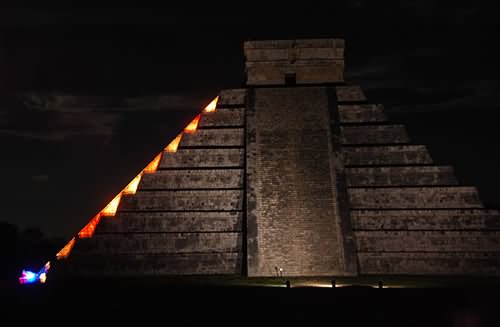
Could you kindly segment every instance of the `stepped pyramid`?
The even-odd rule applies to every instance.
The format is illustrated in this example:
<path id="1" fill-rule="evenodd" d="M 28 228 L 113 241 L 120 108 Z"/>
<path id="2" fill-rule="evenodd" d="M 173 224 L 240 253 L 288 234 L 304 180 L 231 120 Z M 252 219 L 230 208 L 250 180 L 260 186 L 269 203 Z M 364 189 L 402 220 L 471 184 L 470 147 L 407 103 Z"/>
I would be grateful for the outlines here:
<path id="1" fill-rule="evenodd" d="M 67 275 L 167 275 L 222 274 L 250 276 L 276 276 L 278 271 L 287 276 L 419 275 L 498 275 L 500 271 L 500 212 L 484 208 L 475 187 L 459 185 L 451 167 L 435 165 L 425 145 L 413 144 L 404 126 L 388 122 L 382 105 L 368 102 L 360 87 L 344 82 L 344 41 L 339 39 L 305 39 L 301 40 L 256 41 L 245 42 L 246 72 L 246 88 L 224 90 L 191 124 L 58 254 L 57 269 Z"/>

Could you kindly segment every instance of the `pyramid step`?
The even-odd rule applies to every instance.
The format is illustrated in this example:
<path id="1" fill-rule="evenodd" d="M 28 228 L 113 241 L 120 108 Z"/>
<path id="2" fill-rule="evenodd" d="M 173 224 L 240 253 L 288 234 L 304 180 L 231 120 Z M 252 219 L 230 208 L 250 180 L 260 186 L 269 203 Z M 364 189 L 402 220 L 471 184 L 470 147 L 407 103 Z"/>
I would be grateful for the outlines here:
<path id="1" fill-rule="evenodd" d="M 219 107 L 239 105 L 245 105 L 246 101 L 247 89 L 224 89 L 226 90 L 222 90 L 219 94 L 219 99 L 217 105 Z"/>
<path id="2" fill-rule="evenodd" d="M 115 217 L 111 218 L 102 219 L 96 229 L 96 234 L 103 233 L 162 232 L 217 232 L 242 231 L 242 212 L 119 212 Z"/>
<path id="3" fill-rule="evenodd" d="M 414 166 L 410 167 L 374 167 L 352 168 L 345 168 L 346 181 L 348 186 L 405 186 L 428 185 L 457 185 L 458 183 L 454 174 L 453 168 L 449 166 Z"/>
<path id="4" fill-rule="evenodd" d="M 384 112 L 384 108 L 382 105 L 368 104 L 364 104 L 362 105 L 338 105 L 339 117 L 341 123 L 357 123 L 380 122 L 384 122 L 388 120 Z"/>
<path id="5" fill-rule="evenodd" d="M 233 108 L 229 109 L 222 109 L 218 110 L 214 113 L 205 114 L 201 115 L 201 118 L 199 124 L 199 128 L 212 127 L 237 126 L 239 127 L 244 125 L 244 108 Z"/>
<path id="6" fill-rule="evenodd" d="M 243 167 L 244 161 L 244 149 L 234 149 L 228 148 L 226 149 L 178 149 L 177 152 L 173 153 L 164 152 L 161 160 L 159 166 L 160 169 L 169 168 L 191 168 L 214 167 Z"/>
<path id="7" fill-rule="evenodd" d="M 357 230 L 500 230 L 500 211 L 496 210 L 473 209 L 465 210 L 460 210 L 457 209 L 453 210 L 351 210 L 352 229 Z"/>
<path id="8" fill-rule="evenodd" d="M 361 252 L 464 252 L 500 252 L 500 231 L 356 231 L 354 234 L 356 241 L 357 250 Z"/>
<path id="9" fill-rule="evenodd" d="M 183 275 L 206 274 L 237 274 L 241 273 L 241 254 L 237 253 L 193 253 L 187 254 L 147 255 L 126 254 L 102 255 L 84 255 L 72 254 L 68 259 L 63 262 L 58 262 L 58 270 L 67 275 L 78 275 L 99 276 L 108 275 L 112 276 L 127 275 L 131 276 L 136 275 Z"/>
<path id="10" fill-rule="evenodd" d="M 405 165 L 428 164 L 432 164 L 432 159 L 425 146 L 421 145 L 402 145 L 398 146 L 371 146 L 345 147 L 342 149 L 344 160 L 344 165 L 350 166 L 379 165 Z"/>
<path id="11" fill-rule="evenodd" d="M 216 188 L 220 189 L 225 188 L 242 188 L 244 178 L 243 169 L 209 169 L 205 170 L 160 170 L 153 174 L 144 174 L 139 185 L 139 190 L 181 189 L 207 189 Z"/>
<path id="12" fill-rule="evenodd" d="M 356 209 L 410 208 L 414 209 L 421 208 L 441 208 L 445 209 L 460 208 L 483 208 L 476 188 L 472 187 L 450 186 L 452 187 L 400 187 L 378 188 L 348 188 L 348 194 L 351 208 Z"/>
<path id="13" fill-rule="evenodd" d="M 414 275 L 426 275 L 450 274 L 473 275 L 477 274 L 484 275 L 493 274 L 498 275 L 500 272 L 500 253 L 484 253 L 480 252 L 462 253 L 458 252 L 440 253 L 428 253 L 415 253 L 358 253 L 359 271 L 360 274 L 386 274 L 401 275 L 405 274 Z"/>
<path id="14" fill-rule="evenodd" d="M 337 86 L 336 89 L 337 101 L 342 102 L 353 102 L 364 101 L 367 99 L 366 98 L 362 90 L 359 86 Z"/>
<path id="15" fill-rule="evenodd" d="M 132 196 L 126 196 L 122 199 L 118 210 L 123 211 L 147 211 L 151 210 L 164 211 L 237 211 L 242 210 L 242 204 L 244 199 L 242 190 L 183 190 L 179 191 L 146 191 L 138 192 Z"/>
<path id="16" fill-rule="evenodd" d="M 225 128 L 223 129 L 200 129 L 195 132 L 196 133 L 190 134 L 185 133 L 182 138 L 179 147 L 192 147 L 215 146 L 244 146 L 244 128 Z"/>
<path id="17" fill-rule="evenodd" d="M 88 254 L 92 253 L 101 254 L 156 254 L 181 253 L 239 252 L 241 249 L 241 233 L 233 232 L 205 232 L 201 233 L 137 233 L 115 234 L 95 234 L 92 238 L 80 239 L 75 246 L 72 253 L 77 254 Z"/>
<path id="18" fill-rule="evenodd" d="M 404 125 L 368 125 L 364 126 L 340 126 L 341 142 L 344 144 L 387 144 L 408 143 L 410 140 L 405 129 Z"/>

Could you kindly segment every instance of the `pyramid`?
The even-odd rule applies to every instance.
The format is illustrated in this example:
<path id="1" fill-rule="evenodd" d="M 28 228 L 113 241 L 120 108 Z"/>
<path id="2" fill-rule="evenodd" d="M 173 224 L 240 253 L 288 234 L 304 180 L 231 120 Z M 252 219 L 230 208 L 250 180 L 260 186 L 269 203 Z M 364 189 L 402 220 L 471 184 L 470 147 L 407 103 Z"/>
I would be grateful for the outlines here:
<path id="1" fill-rule="evenodd" d="M 344 41 L 339 39 L 305 39 L 299 40 L 249 41 L 244 43 L 246 88 L 224 90 L 105 208 L 57 254 L 57 270 L 66 275 L 213 275 L 274 276 L 278 273 L 289 276 L 430 275 L 498 275 L 500 271 L 500 211 L 484 209 L 476 187 L 459 185 L 451 166 L 435 165 L 425 145 L 413 144 L 404 126 L 389 122 L 382 105 L 369 103 L 360 87 L 344 82 Z"/>

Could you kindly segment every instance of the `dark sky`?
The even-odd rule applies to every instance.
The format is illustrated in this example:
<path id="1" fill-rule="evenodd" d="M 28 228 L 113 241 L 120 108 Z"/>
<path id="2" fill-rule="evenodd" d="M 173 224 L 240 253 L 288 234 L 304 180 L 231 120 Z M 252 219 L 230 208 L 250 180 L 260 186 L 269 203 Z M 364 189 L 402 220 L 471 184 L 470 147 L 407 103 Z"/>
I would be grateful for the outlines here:
<path id="1" fill-rule="evenodd" d="M 406 123 L 414 143 L 427 145 L 436 163 L 453 165 L 462 184 L 477 186 L 484 201 L 492 206 L 500 206 L 500 162 L 497 155 L 500 144 L 500 52 L 497 48 L 499 25 L 495 9 L 475 4 L 452 7 L 441 6 L 435 1 L 401 1 L 385 7 L 374 1 L 345 1 L 324 9 L 288 8 L 286 12 L 255 10 L 244 13 L 242 9 L 229 12 L 179 9 L 110 8 L 69 10 L 63 9 L 3 8 L 0 13 L 0 165 L 3 176 L 0 196 L 2 203 L 2 219 L 22 227 L 37 226 L 50 236 L 69 237 L 79 230 L 193 118 L 195 114 L 223 88 L 240 87 L 243 80 L 243 41 L 251 39 L 273 39 L 339 37 L 346 39 L 346 80 L 362 86 L 370 101 L 384 104 L 391 120 Z"/>

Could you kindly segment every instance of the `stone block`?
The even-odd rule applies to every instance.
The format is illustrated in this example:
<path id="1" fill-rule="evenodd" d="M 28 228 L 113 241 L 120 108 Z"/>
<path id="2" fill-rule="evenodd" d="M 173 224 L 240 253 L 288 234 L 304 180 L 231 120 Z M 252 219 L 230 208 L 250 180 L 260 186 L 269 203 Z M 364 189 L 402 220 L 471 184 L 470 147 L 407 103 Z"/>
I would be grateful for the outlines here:
<path id="1" fill-rule="evenodd" d="M 243 127 L 244 123 L 244 108 L 230 108 L 225 109 L 220 109 L 213 113 L 207 113 L 202 115 L 199 124 L 199 128 L 212 127 L 225 127 L 229 126 L 234 127 Z"/>
<path id="2" fill-rule="evenodd" d="M 379 122 L 383 122 L 388 121 L 382 105 L 368 104 L 364 104 L 362 105 L 338 105 L 339 117 L 341 123 L 360 123 Z"/>
<path id="3" fill-rule="evenodd" d="M 95 233 L 133 233 L 138 232 L 149 233 L 172 232 L 240 232 L 242 229 L 242 212 L 119 212 L 115 217 L 101 219 L 96 229 Z"/>
<path id="4" fill-rule="evenodd" d="M 355 102 L 363 101 L 367 100 L 362 90 L 359 86 L 338 86 L 337 88 L 336 86 L 337 101 L 342 102 Z"/>
<path id="5" fill-rule="evenodd" d="M 155 172 L 157 173 L 143 175 L 139 186 L 139 190 L 181 189 L 210 189 L 215 188 L 219 189 L 228 188 L 242 188 L 244 176 L 243 169 L 233 168 L 232 169 L 182 170 L 162 170 Z"/>
<path id="6" fill-rule="evenodd" d="M 500 232 L 496 231 L 456 231 L 446 230 L 444 231 L 355 231 L 355 236 L 357 248 L 359 252 L 500 252 Z"/>
<path id="7" fill-rule="evenodd" d="M 500 253 L 462 252 L 450 253 L 359 253 L 359 258 L 360 274 L 426 275 L 498 275 L 500 272 Z"/>
<path id="8" fill-rule="evenodd" d="M 409 209 L 443 208 L 483 208 L 476 187 L 465 187 L 453 186 L 451 187 L 405 187 L 371 188 L 349 188 L 348 192 L 351 208 L 356 209 L 381 209 L 385 208 L 398 209 L 411 208 Z"/>
<path id="9" fill-rule="evenodd" d="M 496 210 L 472 209 L 453 209 L 449 210 L 355 210 L 351 211 L 351 216 L 353 229 L 358 230 L 500 230 L 500 211 Z"/>
<path id="10" fill-rule="evenodd" d="M 173 153 L 164 152 L 161 159 L 159 166 L 160 169 L 165 168 L 192 168 L 215 167 L 243 167 L 244 161 L 244 149 L 234 149 L 228 148 L 226 149 L 178 149 L 177 152 Z"/>
<path id="11" fill-rule="evenodd" d="M 220 91 L 218 100 L 217 107 L 231 106 L 238 105 L 243 106 L 246 104 L 246 100 L 247 90 L 245 89 L 226 89 L 221 91 Z"/>
<path id="12" fill-rule="evenodd" d="M 452 166 L 411 166 L 409 167 L 380 167 L 346 168 L 345 173 L 347 186 L 355 187 L 366 186 L 398 186 L 437 185 L 457 185 L 458 181 L 456 179 Z"/>
<path id="13" fill-rule="evenodd" d="M 191 134 L 185 133 L 182 138 L 179 147 L 192 147 L 215 146 L 244 146 L 244 128 L 225 128 L 223 129 L 198 129 L 195 133 Z"/>
<path id="14" fill-rule="evenodd" d="M 71 255 L 67 261 L 59 263 L 57 268 L 63 273 L 69 276 L 116 276 L 179 275 L 214 274 L 241 274 L 241 253 L 192 253 L 190 254 L 149 255 L 129 254 L 101 255 Z"/>
<path id="15" fill-rule="evenodd" d="M 341 138 L 341 142 L 344 144 L 390 144 L 407 143 L 411 141 L 408 136 L 404 125 L 367 125 L 363 126 L 340 126 Z"/>
<path id="16" fill-rule="evenodd" d="M 133 196 L 127 196 L 123 197 L 118 210 L 129 211 L 161 210 L 166 211 L 235 211 L 242 210 L 243 195 L 243 191 L 237 190 L 193 190 L 191 191 L 183 190 L 181 191 L 150 191 L 138 192 Z"/>
<path id="17" fill-rule="evenodd" d="M 399 145 L 397 146 L 370 146 L 348 147 L 343 147 L 343 161 L 344 165 L 351 166 L 380 165 L 404 165 L 427 164 L 432 164 L 432 158 L 424 145 Z"/>
<path id="18" fill-rule="evenodd" d="M 204 232 L 200 233 L 192 232 L 186 233 L 138 233 L 116 234 L 95 234 L 92 238 L 80 239 L 75 246 L 72 253 L 77 254 L 106 254 L 110 255 L 115 254 L 158 254 L 220 252 L 237 252 L 241 251 L 241 233 L 233 232 Z"/>

